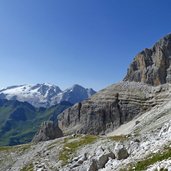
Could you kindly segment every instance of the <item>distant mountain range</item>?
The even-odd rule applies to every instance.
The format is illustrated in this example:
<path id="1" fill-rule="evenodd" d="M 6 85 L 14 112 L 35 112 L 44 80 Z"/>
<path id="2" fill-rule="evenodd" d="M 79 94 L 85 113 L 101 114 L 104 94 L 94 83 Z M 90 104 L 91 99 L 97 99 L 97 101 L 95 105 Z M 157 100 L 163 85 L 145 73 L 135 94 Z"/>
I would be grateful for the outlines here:
<path id="1" fill-rule="evenodd" d="M 44 84 L 28 85 L 11 86 L 4 89 L 0 90 L 0 99 L 17 100 L 23 102 L 27 102 L 31 104 L 36 107 L 49 107 L 53 105 L 58 104 L 64 101 L 66 101 L 72 104 L 79 102 L 88 98 L 92 95 L 96 93 L 92 88 L 85 88 L 81 86 L 76 84 L 69 88 L 63 91 L 57 86 L 56 85 L 52 85 L 47 83 L 42 83 Z"/>
<path id="2" fill-rule="evenodd" d="M 0 90 L 0 145 L 13 145 L 25 143 L 30 142 L 42 123 L 49 120 L 56 121 L 58 115 L 62 112 L 67 108 L 78 102 L 79 102 L 88 98 L 96 92 L 92 89 L 88 89 L 83 87 L 79 85 L 74 85 L 70 88 L 63 91 L 57 86 L 45 83 L 44 84 L 28 85 L 11 86 L 4 89 Z"/>

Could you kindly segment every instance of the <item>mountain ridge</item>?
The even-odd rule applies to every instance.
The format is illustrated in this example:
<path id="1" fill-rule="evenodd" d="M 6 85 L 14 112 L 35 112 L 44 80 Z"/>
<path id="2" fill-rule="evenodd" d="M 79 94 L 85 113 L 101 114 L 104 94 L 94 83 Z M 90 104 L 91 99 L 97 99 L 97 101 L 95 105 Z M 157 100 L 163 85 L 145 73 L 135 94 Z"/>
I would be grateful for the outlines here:
<path id="1" fill-rule="evenodd" d="M 58 86 L 47 83 L 43 83 L 43 84 L 30 85 L 24 84 L 26 85 L 12 86 L 8 87 L 1 90 L 0 91 L 0 98 L 4 99 L 13 100 L 17 100 L 23 102 L 25 101 L 31 104 L 36 107 L 49 107 L 53 105 L 58 104 L 63 101 L 67 101 L 73 104 L 74 104 L 80 101 L 88 98 L 92 95 L 96 93 L 93 89 L 89 88 L 85 88 L 77 84 L 73 85 L 73 86 L 62 91 Z"/>

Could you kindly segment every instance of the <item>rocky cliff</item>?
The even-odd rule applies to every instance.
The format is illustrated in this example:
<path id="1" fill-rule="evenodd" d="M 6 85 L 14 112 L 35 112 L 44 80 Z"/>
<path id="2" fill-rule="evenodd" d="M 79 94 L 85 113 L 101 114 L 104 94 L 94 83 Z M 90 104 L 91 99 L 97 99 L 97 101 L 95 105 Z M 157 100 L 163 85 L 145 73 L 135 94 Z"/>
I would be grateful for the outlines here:
<path id="1" fill-rule="evenodd" d="M 151 109 L 155 105 L 163 103 L 163 99 L 167 100 L 167 93 L 168 87 L 167 85 L 163 86 L 154 87 L 146 85 L 141 83 L 129 82 L 122 82 L 117 84 L 112 85 L 96 94 L 90 99 L 77 104 L 70 108 L 66 110 L 58 116 L 59 127 L 63 130 L 64 134 L 78 133 L 93 134 L 103 134 L 111 131 L 117 128 L 121 125 L 131 120 L 136 116 L 146 111 Z"/>
<path id="2" fill-rule="evenodd" d="M 131 64 L 129 68 L 126 76 L 123 81 L 130 81 L 141 82 L 149 84 L 154 86 L 166 83 L 171 83 L 171 34 L 168 34 L 168 35 L 159 40 L 151 49 L 145 49 L 136 56 Z"/>

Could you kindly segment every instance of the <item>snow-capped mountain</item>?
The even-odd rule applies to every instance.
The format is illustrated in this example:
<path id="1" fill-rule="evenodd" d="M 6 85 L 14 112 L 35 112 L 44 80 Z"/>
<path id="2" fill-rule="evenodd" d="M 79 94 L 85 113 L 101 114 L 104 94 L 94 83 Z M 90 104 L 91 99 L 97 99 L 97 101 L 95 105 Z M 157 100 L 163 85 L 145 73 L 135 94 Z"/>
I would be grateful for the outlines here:
<path id="1" fill-rule="evenodd" d="M 11 86 L 4 89 L 0 90 L 0 98 L 5 99 L 12 100 L 16 100 L 24 102 L 25 101 L 37 107 L 48 107 L 59 103 L 63 101 L 67 101 L 73 104 L 88 98 L 96 92 L 92 89 L 88 89 L 83 87 L 79 85 L 75 85 L 63 91 L 57 86 L 56 85 L 52 85 L 48 83 L 42 83 L 44 84 L 28 85 Z"/>

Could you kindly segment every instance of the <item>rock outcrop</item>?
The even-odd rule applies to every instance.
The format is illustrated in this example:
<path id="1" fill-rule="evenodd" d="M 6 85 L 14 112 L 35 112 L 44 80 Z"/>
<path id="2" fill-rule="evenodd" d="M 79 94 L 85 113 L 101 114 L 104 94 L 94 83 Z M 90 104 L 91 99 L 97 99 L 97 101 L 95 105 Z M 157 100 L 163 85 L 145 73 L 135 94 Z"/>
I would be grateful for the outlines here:
<path id="1" fill-rule="evenodd" d="M 126 76 L 123 81 L 130 81 L 141 82 L 149 84 L 154 86 L 166 83 L 171 83 L 171 34 L 168 34 L 168 35 L 159 40 L 151 49 L 145 49 L 136 56 L 131 64 L 129 68 Z"/>
<path id="2" fill-rule="evenodd" d="M 115 149 L 115 153 L 116 159 L 120 160 L 125 159 L 129 156 L 127 149 L 121 144 L 116 144 Z"/>
<path id="3" fill-rule="evenodd" d="M 60 129 L 57 124 L 55 124 L 51 121 L 46 121 L 48 122 L 43 122 L 39 131 L 34 137 L 32 141 L 32 142 L 36 142 L 36 143 L 40 141 L 44 141 L 51 140 L 57 138 L 64 136 L 63 135 L 62 131 Z"/>

